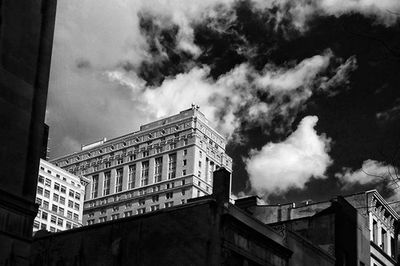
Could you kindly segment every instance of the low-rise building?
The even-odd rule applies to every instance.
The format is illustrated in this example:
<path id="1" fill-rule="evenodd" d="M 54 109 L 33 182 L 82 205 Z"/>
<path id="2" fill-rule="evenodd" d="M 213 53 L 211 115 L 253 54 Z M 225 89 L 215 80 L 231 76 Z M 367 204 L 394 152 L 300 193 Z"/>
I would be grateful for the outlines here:
<path id="1" fill-rule="evenodd" d="M 39 230 L 47 230 L 51 232 L 57 232 L 78 227 L 82 225 L 83 211 L 83 206 L 85 186 L 88 184 L 88 180 L 84 177 L 79 177 L 72 174 L 42 159 L 41 158 L 40 163 L 38 180 L 36 198 L 36 203 L 39 204 L 39 209 L 37 215 L 34 220 L 33 229 L 34 233 Z"/>

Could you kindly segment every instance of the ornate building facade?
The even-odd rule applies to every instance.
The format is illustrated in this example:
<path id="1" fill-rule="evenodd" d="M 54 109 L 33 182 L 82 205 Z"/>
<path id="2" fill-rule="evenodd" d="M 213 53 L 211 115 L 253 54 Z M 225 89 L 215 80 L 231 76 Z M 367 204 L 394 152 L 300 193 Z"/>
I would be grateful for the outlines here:
<path id="1" fill-rule="evenodd" d="M 85 175 L 92 183 L 86 187 L 84 210 L 84 224 L 92 224 L 157 210 L 185 203 L 188 199 L 211 194 L 212 190 L 212 172 L 222 166 L 231 172 L 232 166 L 232 160 L 225 152 L 226 140 L 211 125 L 199 108 L 193 105 L 192 108 L 183 111 L 178 114 L 141 126 L 140 130 L 111 140 L 102 140 L 98 142 L 83 146 L 81 151 L 55 159 L 51 162 L 76 175 Z"/>

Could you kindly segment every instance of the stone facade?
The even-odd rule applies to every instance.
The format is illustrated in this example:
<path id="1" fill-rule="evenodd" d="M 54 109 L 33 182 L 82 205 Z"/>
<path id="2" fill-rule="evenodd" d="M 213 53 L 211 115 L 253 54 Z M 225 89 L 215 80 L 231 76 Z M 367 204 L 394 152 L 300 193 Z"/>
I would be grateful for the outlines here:
<path id="1" fill-rule="evenodd" d="M 83 146 L 81 151 L 55 159 L 51 162 L 76 175 L 86 175 L 91 181 L 91 185 L 87 186 L 84 210 L 84 224 L 91 224 L 144 213 L 185 203 L 189 199 L 211 194 L 212 188 L 212 172 L 219 167 L 224 167 L 230 171 L 232 167 L 232 159 L 225 154 L 226 140 L 211 127 L 210 123 L 197 107 L 193 107 L 178 114 L 141 126 L 139 131 L 110 140 L 102 140 L 98 142 Z"/>

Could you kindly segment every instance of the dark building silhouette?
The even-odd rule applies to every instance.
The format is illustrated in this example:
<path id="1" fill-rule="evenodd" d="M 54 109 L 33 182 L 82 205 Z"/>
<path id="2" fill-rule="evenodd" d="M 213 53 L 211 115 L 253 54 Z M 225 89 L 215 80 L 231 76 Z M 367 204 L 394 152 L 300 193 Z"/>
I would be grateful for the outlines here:
<path id="1" fill-rule="evenodd" d="M 0 145 L 0 265 L 28 265 L 31 240 L 33 219 L 36 215 L 37 209 L 35 202 L 36 188 L 39 160 L 42 150 L 44 123 L 54 26 L 56 7 L 56 0 L 38 0 L 34 1 L 12 0 L 1 0 L 0 5 Z"/>

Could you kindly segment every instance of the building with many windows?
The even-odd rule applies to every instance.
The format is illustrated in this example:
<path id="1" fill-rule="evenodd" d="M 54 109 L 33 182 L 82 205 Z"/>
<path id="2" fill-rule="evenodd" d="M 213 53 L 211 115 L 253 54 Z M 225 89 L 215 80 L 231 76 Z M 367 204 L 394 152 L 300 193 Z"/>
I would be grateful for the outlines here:
<path id="1" fill-rule="evenodd" d="M 84 209 L 84 224 L 91 224 L 144 213 L 185 203 L 188 199 L 208 195 L 212 192 L 212 172 L 222 166 L 231 171 L 232 165 L 232 159 L 225 154 L 226 139 L 211 127 L 211 124 L 195 105 L 191 108 L 183 111 L 178 114 L 141 126 L 140 130 L 111 140 L 102 140 L 98 142 L 82 146 L 81 151 L 55 159 L 53 163 L 66 170 L 77 175 L 84 175 L 91 180 L 91 185 L 86 188 L 86 195 Z"/>
<path id="2" fill-rule="evenodd" d="M 36 201 L 39 205 L 39 209 L 33 225 L 33 232 L 43 229 L 51 232 L 62 231 L 64 230 L 78 227 L 82 225 L 84 195 L 85 187 L 88 183 L 88 180 L 84 177 L 78 177 L 46 161 L 41 159 L 40 164 L 38 182 L 37 186 Z"/>

